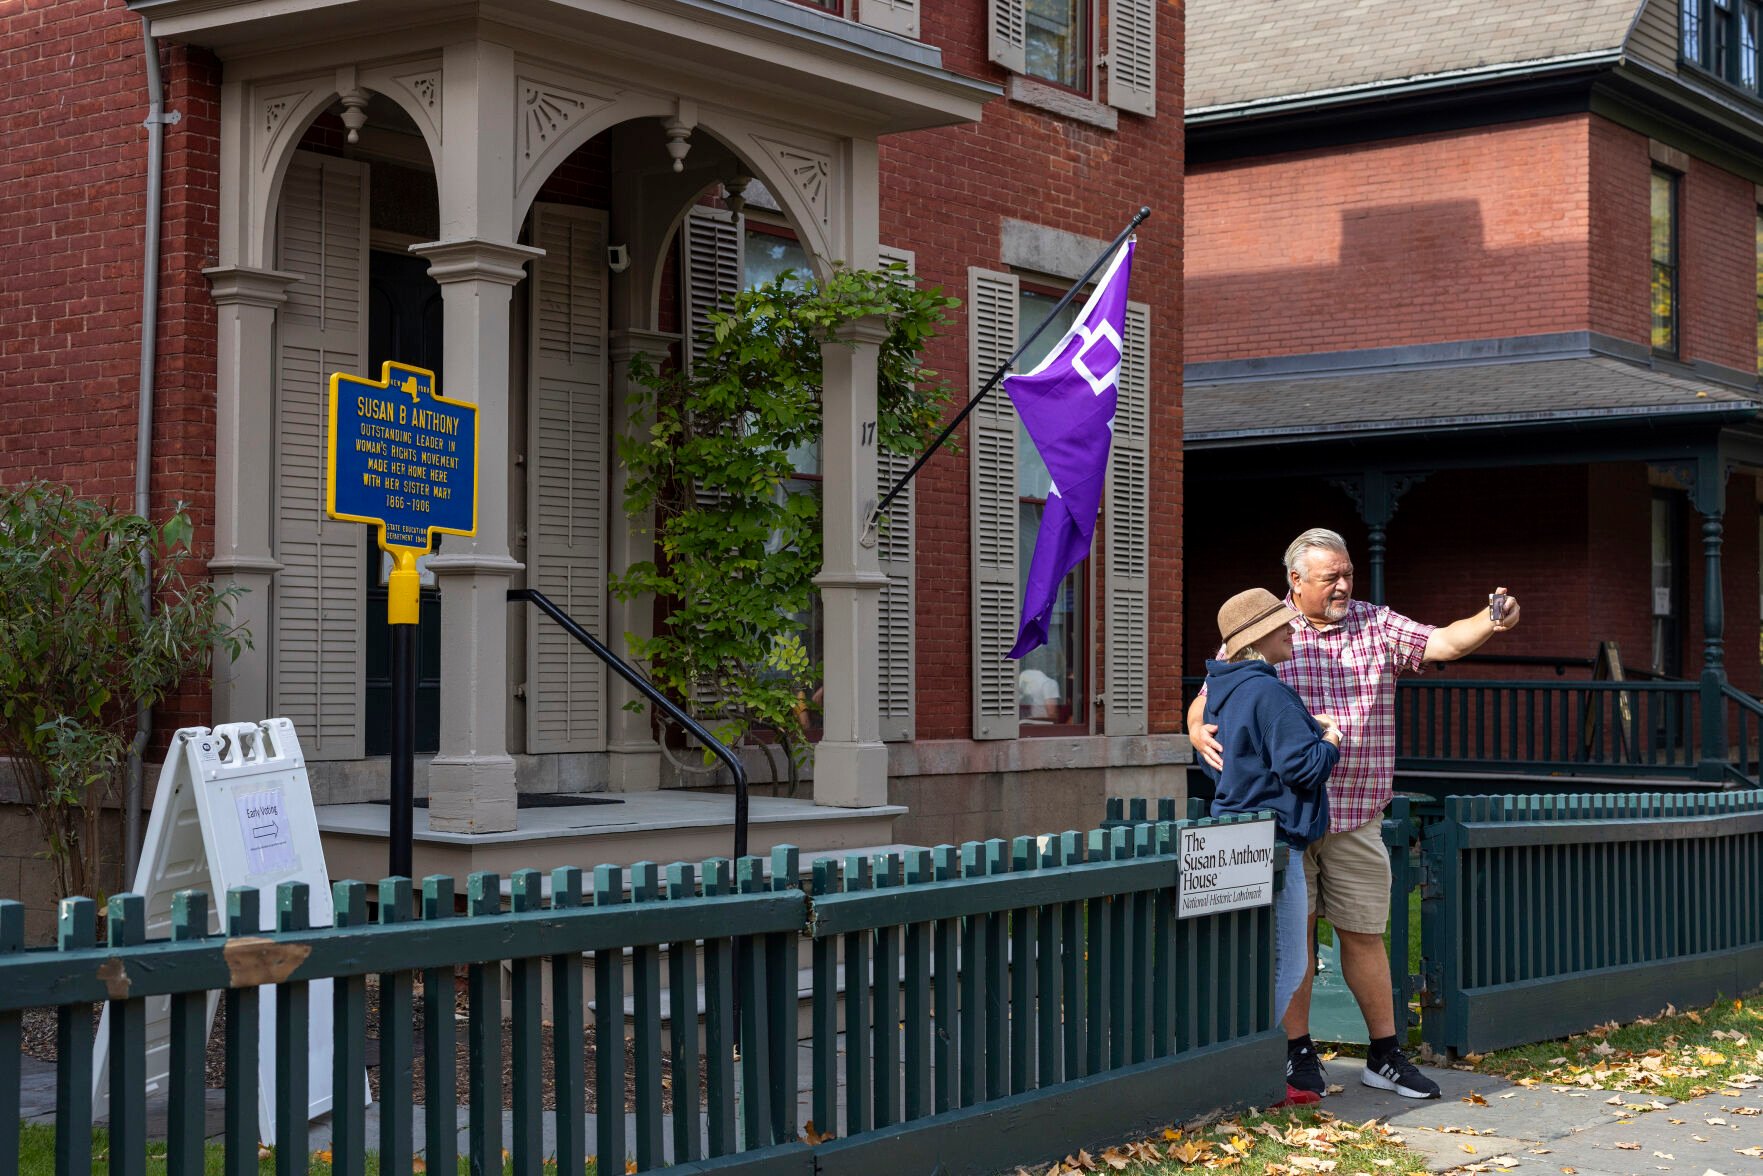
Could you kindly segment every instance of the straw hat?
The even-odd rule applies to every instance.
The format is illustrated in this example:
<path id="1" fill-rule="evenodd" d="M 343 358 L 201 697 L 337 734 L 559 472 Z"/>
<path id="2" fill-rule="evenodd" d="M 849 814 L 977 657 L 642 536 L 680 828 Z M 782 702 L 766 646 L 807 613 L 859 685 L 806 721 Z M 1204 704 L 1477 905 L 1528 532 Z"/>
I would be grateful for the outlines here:
<path id="1" fill-rule="evenodd" d="M 1300 617 L 1297 613 L 1266 589 L 1252 588 L 1239 593 L 1228 599 L 1218 612 L 1219 629 L 1225 646 L 1224 659 L 1229 660 L 1243 649 Z"/>

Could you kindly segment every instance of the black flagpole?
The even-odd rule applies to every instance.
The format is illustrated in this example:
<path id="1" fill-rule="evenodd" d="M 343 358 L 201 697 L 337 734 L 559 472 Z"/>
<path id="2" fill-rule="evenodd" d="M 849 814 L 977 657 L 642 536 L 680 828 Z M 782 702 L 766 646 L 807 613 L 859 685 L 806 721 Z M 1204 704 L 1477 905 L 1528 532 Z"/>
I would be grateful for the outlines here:
<path id="1" fill-rule="evenodd" d="M 1107 261 L 1114 256 L 1123 243 L 1151 213 L 1149 206 L 1142 206 L 1129 223 L 1064 294 L 1046 316 L 945 427 L 908 470 L 870 512 L 864 531 L 865 540 L 871 542 L 881 515 L 906 485 L 939 450 L 952 434 L 1014 365 L 1020 357 Z"/>

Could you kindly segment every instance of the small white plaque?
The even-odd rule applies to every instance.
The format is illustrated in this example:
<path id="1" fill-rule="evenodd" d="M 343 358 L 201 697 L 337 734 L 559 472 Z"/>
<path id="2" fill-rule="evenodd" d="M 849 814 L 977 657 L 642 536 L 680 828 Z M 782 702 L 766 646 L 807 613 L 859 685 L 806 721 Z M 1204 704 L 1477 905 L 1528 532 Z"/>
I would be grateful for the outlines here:
<path id="1" fill-rule="evenodd" d="M 1180 843 L 1180 880 L 1177 916 L 1185 919 L 1236 910 L 1270 905 L 1273 900 L 1273 867 L 1275 848 L 1275 821 L 1267 820 L 1230 825 L 1182 828 Z"/>
<path id="2" fill-rule="evenodd" d="M 269 874 L 297 866 L 298 860 L 294 847 L 285 799 L 280 787 L 239 794 L 235 798 L 241 836 L 246 853 L 248 877 Z"/>

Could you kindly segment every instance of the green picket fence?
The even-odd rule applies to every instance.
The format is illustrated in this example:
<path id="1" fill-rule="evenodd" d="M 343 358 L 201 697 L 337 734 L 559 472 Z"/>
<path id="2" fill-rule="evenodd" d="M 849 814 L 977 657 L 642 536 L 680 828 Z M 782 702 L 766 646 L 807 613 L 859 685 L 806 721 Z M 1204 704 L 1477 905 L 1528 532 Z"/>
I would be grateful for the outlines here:
<path id="1" fill-rule="evenodd" d="M 1763 790 L 1689 795 L 1636 794 L 1448 797 L 1441 820 L 1427 824 L 1423 840 L 1424 873 L 1422 934 L 1426 976 L 1423 1036 L 1436 1051 L 1468 1053 L 1563 1036 L 1603 1022 L 1653 1014 L 1667 1002 L 1688 1006 L 1750 989 L 1763 971 Z"/>
<path id="2" fill-rule="evenodd" d="M 506 910 L 496 874 L 472 874 L 460 905 L 449 877 L 380 882 L 371 921 L 365 884 L 334 884 L 335 927 L 310 929 L 306 887 L 286 882 L 275 893 L 277 931 L 258 934 L 258 891 L 230 890 L 219 936 L 210 937 L 207 894 L 178 894 L 170 939 L 147 941 L 141 897 L 113 897 L 100 947 L 90 899 L 63 901 L 56 947 L 25 950 L 20 904 L 0 901 L 0 1099 L 19 1100 L 21 1011 L 46 1005 L 57 1009 L 56 1172 L 91 1171 L 92 1005 L 106 1002 L 110 1016 L 110 1172 L 142 1172 L 145 1152 L 144 1045 L 148 998 L 170 998 L 169 1172 L 201 1171 L 207 994 L 222 992 L 227 1016 L 225 1153 L 228 1176 L 257 1172 L 258 993 L 273 984 L 277 1122 L 301 1123 L 308 1095 L 308 985 L 333 978 L 334 1171 L 361 1173 L 371 1143 L 384 1173 L 411 1170 L 413 1062 L 423 1058 L 427 1171 L 455 1170 L 454 1107 L 469 1106 L 466 1157 L 475 1172 L 500 1171 L 506 1147 L 516 1173 L 580 1172 L 591 1154 L 602 1173 L 678 1165 L 684 1171 L 855 1173 L 937 1160 L 953 1173 L 1027 1162 L 1216 1105 L 1270 1101 L 1283 1091 L 1283 1037 L 1272 1012 L 1271 908 L 1176 919 L 1182 821 L 815 863 L 804 887 L 795 848 L 732 861 L 618 868 L 515 873 Z M 812 1134 L 798 1119 L 798 951 L 810 954 Z M 364 1111 L 369 977 L 378 977 L 380 1130 L 370 1141 Z M 0 1170 L 19 1152 L 18 1118 L 0 1115 Z M 601 1044 L 632 1038 L 631 1056 L 602 1044 L 588 1074 L 582 1045 L 589 1022 Z M 306 1171 L 306 1148 L 286 1145 L 275 1153 L 278 1175 Z M 501 1086 L 505 1045 L 512 1068 L 511 1134 L 504 1138 Z M 550 1038 L 556 1110 L 543 1110 L 541 1056 Z M 457 968 L 464 968 L 469 1016 L 455 1021 Z M 466 1089 L 457 1089 L 455 1057 L 461 1029 L 468 1059 Z M 671 1063 L 672 1128 L 663 1112 L 664 1054 Z M 584 1099 L 591 1083 L 601 1112 L 590 1140 Z M 626 1097 L 634 1104 L 635 1153 L 626 1157 Z M 554 1150 L 542 1146 L 545 1115 L 553 1117 Z M 593 971 L 593 1006 L 585 998 L 584 957 Z M 511 1022 L 502 1026 L 505 961 Z"/>

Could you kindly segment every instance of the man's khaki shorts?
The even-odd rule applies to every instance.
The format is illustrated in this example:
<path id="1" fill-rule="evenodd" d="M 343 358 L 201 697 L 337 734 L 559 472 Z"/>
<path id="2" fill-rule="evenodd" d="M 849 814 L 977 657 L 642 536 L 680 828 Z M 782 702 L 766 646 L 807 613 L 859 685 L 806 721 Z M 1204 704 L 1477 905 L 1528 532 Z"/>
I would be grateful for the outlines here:
<path id="1" fill-rule="evenodd" d="M 1326 835 L 1305 850 L 1310 916 L 1323 918 L 1342 931 L 1382 935 L 1388 923 L 1391 879 L 1388 850 L 1382 841 L 1380 816 L 1356 828 Z"/>

